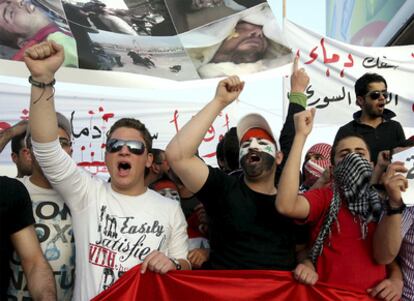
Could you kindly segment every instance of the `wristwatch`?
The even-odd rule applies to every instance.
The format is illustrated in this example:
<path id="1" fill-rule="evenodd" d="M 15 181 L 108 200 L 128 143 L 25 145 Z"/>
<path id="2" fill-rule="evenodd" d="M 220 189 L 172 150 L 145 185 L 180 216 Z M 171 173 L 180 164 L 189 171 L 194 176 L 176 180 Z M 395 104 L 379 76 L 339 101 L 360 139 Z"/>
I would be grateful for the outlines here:
<path id="1" fill-rule="evenodd" d="M 175 266 L 176 270 L 181 270 L 182 268 L 182 267 L 179 261 L 175 258 L 169 258 L 171 261 Z"/>
<path id="2" fill-rule="evenodd" d="M 387 206 L 386 213 L 388 216 L 396 214 L 402 214 L 406 207 L 406 206 L 403 202 L 402 205 L 400 207 L 394 208 L 393 208 L 389 206 Z"/>

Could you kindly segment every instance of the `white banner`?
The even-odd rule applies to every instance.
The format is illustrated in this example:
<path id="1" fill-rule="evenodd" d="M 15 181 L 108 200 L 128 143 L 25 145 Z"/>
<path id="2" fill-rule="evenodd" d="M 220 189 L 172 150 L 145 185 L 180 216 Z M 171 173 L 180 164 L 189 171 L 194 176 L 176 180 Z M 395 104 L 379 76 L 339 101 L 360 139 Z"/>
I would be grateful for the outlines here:
<path id="1" fill-rule="evenodd" d="M 94 174 L 106 174 L 104 163 L 104 144 L 106 140 L 106 133 L 114 122 L 123 117 L 132 117 L 141 120 L 147 127 L 154 138 L 154 147 L 164 149 L 168 143 L 178 130 L 209 101 L 213 98 L 218 80 L 203 80 L 179 82 L 130 74 L 129 83 L 124 85 L 130 87 L 135 80 L 135 88 L 75 84 L 67 82 L 81 82 L 83 78 L 88 79 L 98 76 L 101 72 L 81 70 L 81 78 L 76 76 L 75 69 L 63 68 L 56 75 L 57 80 L 55 97 L 56 109 L 70 119 L 73 126 L 73 156 L 76 162 Z M 274 80 L 290 73 L 290 65 L 266 72 L 250 75 L 246 80 L 246 87 L 238 101 L 227 108 L 217 117 L 204 138 L 199 150 L 201 156 L 208 164 L 216 165 L 215 151 L 217 143 L 229 128 L 236 125 L 238 118 L 250 112 L 257 112 L 265 116 L 274 129 L 275 133 L 279 132 L 282 125 L 280 105 L 280 89 L 275 88 Z M 23 119 L 28 119 L 29 113 L 30 86 L 26 77 L 6 76 L 0 76 L 0 131 L 5 129 Z M 9 146 L 0 155 L 0 165 L 12 164 Z M 26 73 L 24 64 L 13 62 L 21 74 Z M 119 82 L 119 76 L 112 72 L 114 78 L 113 83 Z M 105 82 L 110 82 L 108 77 Z"/>
<path id="2" fill-rule="evenodd" d="M 412 147 L 408 149 L 399 153 L 393 155 L 392 160 L 394 162 L 398 161 L 403 162 L 405 167 L 407 171 L 408 172 L 403 175 L 407 178 L 408 183 L 408 187 L 406 191 L 402 192 L 402 197 L 404 201 L 404 203 L 408 206 L 414 206 L 414 147 Z"/>
<path id="3" fill-rule="evenodd" d="M 314 107 L 318 110 L 316 116 L 316 123 L 342 125 L 352 120 L 352 114 L 358 110 L 354 89 L 354 84 L 357 79 L 367 72 L 380 74 L 386 79 L 390 96 L 386 106 L 397 114 L 396 120 L 406 127 L 414 127 L 414 91 L 411 86 L 414 81 L 414 46 L 382 47 L 361 47 L 343 43 L 317 34 L 292 23 L 286 20 L 284 26 L 284 32 L 289 44 L 293 49 L 293 53 L 300 53 L 300 66 L 305 68 L 310 77 L 310 84 L 306 92 L 308 96 L 308 107 Z M 285 91 L 289 91 L 289 81 L 285 80 Z"/>

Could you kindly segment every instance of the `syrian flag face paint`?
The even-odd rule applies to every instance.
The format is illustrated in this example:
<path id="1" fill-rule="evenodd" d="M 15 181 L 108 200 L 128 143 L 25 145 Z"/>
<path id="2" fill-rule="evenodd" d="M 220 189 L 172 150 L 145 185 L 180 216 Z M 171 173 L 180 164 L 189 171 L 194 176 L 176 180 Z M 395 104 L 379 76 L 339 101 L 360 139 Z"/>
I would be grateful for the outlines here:
<path id="1" fill-rule="evenodd" d="M 250 149 L 259 152 L 263 152 L 268 154 L 274 158 L 276 157 L 276 146 L 272 138 L 265 130 L 258 128 L 253 128 L 248 130 L 242 138 L 240 142 L 240 146 L 239 161 L 243 156 L 247 155 Z"/>
<path id="2" fill-rule="evenodd" d="M 273 157 L 274 159 L 276 156 L 276 149 L 275 144 L 270 141 L 266 139 L 258 138 L 249 138 L 251 139 L 245 141 L 241 143 L 240 148 L 239 159 L 248 154 L 250 149 L 251 150 L 256 150 L 257 152 L 261 152 L 266 153 Z"/>

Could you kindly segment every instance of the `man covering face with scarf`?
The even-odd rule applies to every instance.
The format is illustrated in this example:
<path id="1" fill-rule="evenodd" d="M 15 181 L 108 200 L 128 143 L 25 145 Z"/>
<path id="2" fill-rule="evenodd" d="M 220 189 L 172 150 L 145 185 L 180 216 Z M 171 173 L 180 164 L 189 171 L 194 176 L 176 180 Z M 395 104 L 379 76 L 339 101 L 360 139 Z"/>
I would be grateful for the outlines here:
<path id="1" fill-rule="evenodd" d="M 305 156 L 305 161 L 302 168 L 303 180 L 302 186 L 300 190 L 303 191 L 307 190 L 312 187 L 315 183 L 323 174 L 325 170 L 331 167 L 330 156 L 331 149 L 331 145 L 324 143 L 319 143 L 312 146 L 307 152 Z"/>
<path id="2" fill-rule="evenodd" d="M 332 152 L 334 170 L 332 184 L 318 189 L 310 190 L 302 194 L 298 193 L 299 183 L 296 172 L 300 169 L 301 153 L 307 137 L 311 131 L 315 109 L 295 114 L 295 136 L 289 157 L 283 171 L 279 184 L 277 198 L 275 204 L 277 209 L 281 214 L 295 219 L 302 224 L 309 224 L 311 233 L 312 247 L 309 255 L 315 265 L 316 270 L 319 281 L 334 285 L 349 287 L 361 291 L 370 292 L 372 297 L 380 297 L 384 295 L 390 295 L 393 300 L 398 300 L 402 293 L 394 283 L 401 282 L 401 275 L 395 267 L 386 267 L 374 261 L 372 241 L 376 226 L 375 220 L 382 209 L 377 192 L 372 188 L 371 183 L 373 170 L 368 145 L 360 136 L 354 135 L 343 137 L 334 144 Z M 294 275 L 298 280 L 305 282 L 299 273 Z"/>

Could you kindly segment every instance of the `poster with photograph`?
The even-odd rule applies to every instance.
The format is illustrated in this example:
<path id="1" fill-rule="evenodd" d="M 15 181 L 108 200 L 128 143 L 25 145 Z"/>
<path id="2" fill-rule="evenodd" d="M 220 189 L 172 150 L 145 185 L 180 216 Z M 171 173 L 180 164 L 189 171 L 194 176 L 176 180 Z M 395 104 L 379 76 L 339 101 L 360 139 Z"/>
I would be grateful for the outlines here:
<path id="1" fill-rule="evenodd" d="M 170 79 L 179 81 L 193 79 L 200 79 L 192 62 L 189 58 L 177 36 L 154 37 L 148 36 L 131 36 L 103 31 L 88 33 L 90 39 L 92 43 L 92 52 L 95 57 L 95 62 L 99 70 L 111 70 L 136 73 Z"/>
<path id="2" fill-rule="evenodd" d="M 284 37 L 268 4 L 262 3 L 239 13 L 225 18 L 182 34 L 180 34 L 180 39 L 191 58 L 201 78 L 209 78 L 226 76 L 234 74 L 242 75 L 261 71 L 287 64 L 292 61 L 292 54 L 290 48 L 288 48 Z"/>
<path id="3" fill-rule="evenodd" d="M 135 36 L 172 36 L 177 34 L 171 19 L 167 8 L 163 0 L 153 0 L 149 1 L 137 0 L 76 0 L 62 0 L 67 17 L 70 23 L 76 24 L 91 29 Z"/>
<path id="4" fill-rule="evenodd" d="M 45 41 L 53 41 L 62 45 L 65 49 L 65 57 L 64 66 L 71 67 L 78 67 L 78 60 L 76 42 L 71 32 L 63 10 L 62 3 L 57 0 L 20 1 L 14 0 L 0 2 L 0 58 L 18 61 L 23 61 L 25 50 L 35 44 Z"/>
<path id="5" fill-rule="evenodd" d="M 289 63 L 291 59 L 290 49 L 286 47 L 282 34 L 266 0 L 76 0 L 10 0 L 0 2 L 0 59 L 17 60 L 22 61 L 26 49 L 34 44 L 45 41 L 54 41 L 65 48 L 64 66 L 96 70 L 130 72 L 180 81 L 218 77 L 234 74 L 242 75 L 261 71 Z"/>
<path id="6" fill-rule="evenodd" d="M 392 160 L 394 162 L 403 162 L 405 167 L 408 171 L 403 175 L 407 178 L 408 184 L 408 185 L 407 189 L 403 192 L 402 193 L 402 197 L 404 201 L 404 203 L 408 206 L 414 206 L 414 147 L 412 147 L 400 152 L 393 155 Z"/>

